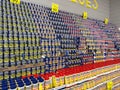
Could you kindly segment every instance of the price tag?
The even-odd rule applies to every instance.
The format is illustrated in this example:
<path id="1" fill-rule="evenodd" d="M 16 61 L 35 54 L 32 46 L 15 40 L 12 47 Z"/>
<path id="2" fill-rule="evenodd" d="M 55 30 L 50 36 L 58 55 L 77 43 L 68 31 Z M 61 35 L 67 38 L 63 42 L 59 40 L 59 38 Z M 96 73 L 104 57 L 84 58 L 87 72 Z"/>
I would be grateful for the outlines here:
<path id="1" fill-rule="evenodd" d="M 83 90 L 87 90 L 87 85 L 85 83 L 83 86 Z"/>
<path id="2" fill-rule="evenodd" d="M 65 84 L 68 84 L 68 81 L 66 76 L 65 79 Z"/>
<path id="3" fill-rule="evenodd" d="M 20 0 L 10 0 L 10 2 L 16 4 L 20 4 Z"/>
<path id="4" fill-rule="evenodd" d="M 43 90 L 43 88 L 42 83 L 39 83 L 39 90 Z"/>
<path id="5" fill-rule="evenodd" d="M 76 0 L 72 0 L 70 1 L 76 3 L 78 1 Z"/>
<path id="6" fill-rule="evenodd" d="M 54 76 L 52 76 L 52 80 L 53 84 L 52 82 L 53 85 L 51 86 L 56 87 L 56 77 Z"/>
<path id="7" fill-rule="evenodd" d="M 109 23 L 109 19 L 107 18 L 105 18 L 104 23 L 107 24 Z"/>
<path id="8" fill-rule="evenodd" d="M 52 3 L 52 12 L 58 13 L 59 11 L 59 5 L 54 3 Z"/>
<path id="9" fill-rule="evenodd" d="M 111 81 L 107 83 L 107 88 L 108 90 L 112 90 L 113 84 L 113 82 Z"/>
<path id="10" fill-rule="evenodd" d="M 88 17 L 88 13 L 87 12 L 83 12 L 83 19 L 87 19 Z"/>

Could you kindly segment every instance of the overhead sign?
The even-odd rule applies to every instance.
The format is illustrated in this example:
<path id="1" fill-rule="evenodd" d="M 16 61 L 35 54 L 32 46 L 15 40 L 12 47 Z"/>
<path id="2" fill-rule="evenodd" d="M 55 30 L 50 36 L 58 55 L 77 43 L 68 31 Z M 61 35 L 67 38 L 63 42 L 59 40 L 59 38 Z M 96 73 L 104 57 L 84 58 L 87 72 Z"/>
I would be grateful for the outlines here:
<path id="1" fill-rule="evenodd" d="M 91 0 L 93 1 L 89 0 L 70 0 L 71 2 L 78 3 L 83 6 L 86 6 L 88 8 L 93 8 L 91 9 L 97 10 L 99 6 L 97 0 Z"/>

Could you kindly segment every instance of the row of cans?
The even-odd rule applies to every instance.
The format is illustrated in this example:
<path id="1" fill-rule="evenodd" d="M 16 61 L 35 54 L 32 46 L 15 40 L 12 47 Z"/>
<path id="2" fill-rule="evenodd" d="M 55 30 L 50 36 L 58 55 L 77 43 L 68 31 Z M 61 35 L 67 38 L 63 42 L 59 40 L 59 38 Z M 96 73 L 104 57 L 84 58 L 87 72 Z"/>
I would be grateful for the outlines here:
<path id="1" fill-rule="evenodd" d="M 1 7 L 0 12 L 2 13 L 0 16 L 2 16 L 2 19 L 0 19 L 0 23 L 2 23 L 0 27 L 1 31 L 0 38 L 1 39 L 0 43 L 0 47 L 4 49 L 8 47 L 11 50 L 7 52 L 6 51 L 0 52 L 2 58 L 1 66 L 5 67 L 8 66 L 26 65 L 32 63 L 45 62 L 47 66 L 43 65 L 47 70 L 44 72 L 48 72 L 53 69 L 63 68 L 70 65 L 70 66 L 81 65 L 85 62 L 89 62 L 93 61 L 95 56 L 93 56 L 89 55 L 87 51 L 89 50 L 86 48 L 80 48 L 88 45 L 91 47 L 99 47 L 98 42 L 96 41 L 92 41 L 93 39 L 108 40 L 106 39 L 112 40 L 112 38 L 108 36 L 108 33 L 113 33 L 113 28 L 105 26 L 101 21 L 93 20 L 83 20 L 81 16 L 72 13 L 61 11 L 57 13 L 52 13 L 50 8 L 42 6 L 35 4 L 24 2 L 22 2 L 22 0 L 20 5 L 13 4 L 6 0 L 2 1 L 0 1 L 1 3 Z M 61 54 L 65 54 L 62 56 L 66 56 L 67 60 L 65 64 L 60 58 L 52 61 L 57 63 L 46 63 L 46 59 L 45 61 L 40 58 L 41 57 L 45 58 L 46 57 L 62 57 Z M 87 58 L 79 58 L 76 54 L 77 50 L 81 52 L 85 55 L 87 55 Z M 69 60 L 69 56 L 71 56 L 74 55 L 75 57 Z M 102 54 L 97 54 L 96 56 L 100 56 L 104 54 Z M 102 58 L 100 57 L 99 57 L 95 60 L 99 60 Z M 114 47 L 113 43 L 110 48 L 114 48 Z M 104 38 L 100 38 L 103 37 L 101 34 L 105 34 L 104 35 Z M 94 44 L 89 44 L 87 43 L 92 43 L 90 42 L 94 42 Z M 80 19 L 77 22 L 76 19 Z M 62 62 L 57 62 L 58 60 Z M 82 45 L 81 47 L 81 43 L 82 41 Z M 109 45 L 112 43 L 108 43 Z M 30 47 L 35 47 L 33 48 Z M 18 50 L 15 49 L 20 49 Z"/>

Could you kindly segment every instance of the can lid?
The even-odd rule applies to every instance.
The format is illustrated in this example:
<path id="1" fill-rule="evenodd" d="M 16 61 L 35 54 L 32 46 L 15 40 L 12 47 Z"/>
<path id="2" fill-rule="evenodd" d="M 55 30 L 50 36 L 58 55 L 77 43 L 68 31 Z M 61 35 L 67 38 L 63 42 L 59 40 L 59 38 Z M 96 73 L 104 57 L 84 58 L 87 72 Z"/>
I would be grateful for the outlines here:
<path id="1" fill-rule="evenodd" d="M 28 81 L 30 80 L 28 78 L 24 78 L 23 81 L 29 80 Z"/>
<path id="2" fill-rule="evenodd" d="M 2 86 L 2 90 L 8 90 L 8 86 Z"/>
<path id="3" fill-rule="evenodd" d="M 19 84 L 18 82 L 18 87 L 23 87 L 24 85 L 23 81 L 22 83 L 21 81 Z"/>
<path id="4" fill-rule="evenodd" d="M 34 74 L 34 77 L 37 78 L 40 76 L 38 74 Z"/>
<path id="5" fill-rule="evenodd" d="M 30 78 L 30 80 L 31 80 L 33 84 L 37 83 L 36 77 L 35 79 L 32 75 Z"/>
<path id="6" fill-rule="evenodd" d="M 11 84 L 15 84 L 15 81 L 11 80 L 8 82 Z"/>
<path id="7" fill-rule="evenodd" d="M 4 86 L 8 85 L 8 83 L 2 83 L 2 86 Z"/>
<path id="8" fill-rule="evenodd" d="M 49 76 L 47 74 L 44 78 L 45 80 L 49 80 Z"/>
<path id="9" fill-rule="evenodd" d="M 15 78 L 16 81 L 21 80 L 21 79 L 22 78 L 19 77 Z"/>
<path id="10" fill-rule="evenodd" d="M 17 83 L 23 82 L 21 79 L 20 80 L 16 80 Z"/>
<path id="11" fill-rule="evenodd" d="M 32 79 L 35 77 L 31 76 L 28 78 Z"/>
<path id="12" fill-rule="evenodd" d="M 17 84 L 14 82 L 10 82 L 10 84 L 11 86 Z"/>
<path id="13" fill-rule="evenodd" d="M 16 84 L 12 85 L 10 85 L 10 89 L 16 89 Z"/>
<path id="14" fill-rule="evenodd" d="M 34 78 L 32 81 L 33 84 L 36 84 L 37 82 L 36 78 L 35 80 Z"/>
<path id="15" fill-rule="evenodd" d="M 14 78 L 9 78 L 9 81 L 14 81 L 16 79 Z"/>
<path id="16" fill-rule="evenodd" d="M 20 77 L 23 79 L 28 78 L 25 76 Z"/>
<path id="17" fill-rule="evenodd" d="M 6 78 L 5 80 L 2 80 L 2 84 L 7 83 L 7 82 Z"/>
<path id="18" fill-rule="evenodd" d="M 34 75 L 31 74 L 29 75 L 28 76 L 28 77 L 32 77 Z"/>
<path id="19" fill-rule="evenodd" d="M 44 82 L 44 79 L 40 77 L 36 78 L 40 81 L 38 82 Z"/>
<path id="20" fill-rule="evenodd" d="M 28 78 L 24 78 L 26 79 L 23 79 L 24 83 L 28 86 L 32 84 L 31 83 Z"/>
<path id="21" fill-rule="evenodd" d="M 31 85 L 31 82 L 29 81 L 27 81 L 25 82 L 27 86 Z"/>

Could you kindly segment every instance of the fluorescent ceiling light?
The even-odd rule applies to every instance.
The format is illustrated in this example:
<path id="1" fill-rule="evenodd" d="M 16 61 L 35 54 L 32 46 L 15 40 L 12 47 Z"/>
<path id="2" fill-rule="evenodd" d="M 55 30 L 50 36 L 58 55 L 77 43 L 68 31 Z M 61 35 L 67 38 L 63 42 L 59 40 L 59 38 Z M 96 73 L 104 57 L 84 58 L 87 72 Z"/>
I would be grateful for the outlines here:
<path id="1" fill-rule="evenodd" d="M 120 30 L 120 26 L 118 29 Z"/>

